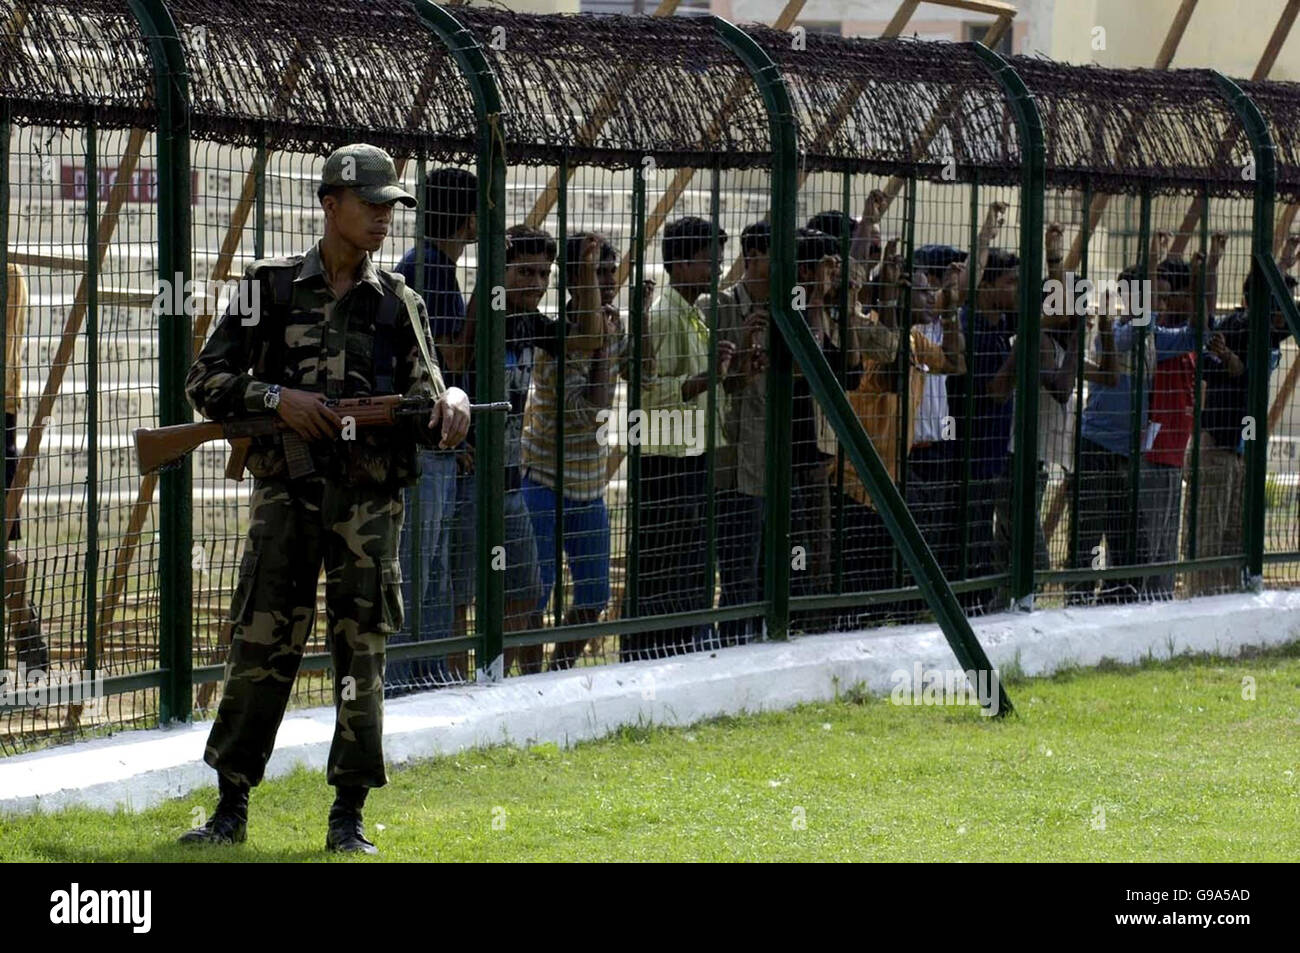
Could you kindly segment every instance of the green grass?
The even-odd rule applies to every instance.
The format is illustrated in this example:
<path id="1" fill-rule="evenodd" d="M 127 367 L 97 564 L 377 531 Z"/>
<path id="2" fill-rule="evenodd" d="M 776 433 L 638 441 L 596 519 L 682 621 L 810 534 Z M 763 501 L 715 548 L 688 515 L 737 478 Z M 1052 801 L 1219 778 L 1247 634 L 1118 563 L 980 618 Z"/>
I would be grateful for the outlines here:
<path id="1" fill-rule="evenodd" d="M 1049 679 L 1012 678 L 1007 686 L 1019 714 L 996 722 L 970 708 L 902 707 L 848 688 L 838 700 L 779 713 L 719 719 L 687 729 L 627 728 L 614 737 L 565 750 L 549 747 L 478 750 L 392 770 L 388 786 L 372 794 L 366 813 L 368 830 L 383 852 L 378 860 L 1170 860 L 1198 861 L 1294 860 L 1300 852 L 1300 643 L 1243 659 L 1183 658 L 1126 668 L 1072 669 Z M 254 791 L 249 843 L 234 849 L 184 849 L 171 842 L 193 822 L 193 809 L 212 809 L 214 789 L 138 814 L 73 811 L 0 819 L 0 861 L 320 860 L 330 791 L 319 772 L 299 771 Z M 1244 676 L 1255 679 L 1255 700 L 1243 700 Z"/>

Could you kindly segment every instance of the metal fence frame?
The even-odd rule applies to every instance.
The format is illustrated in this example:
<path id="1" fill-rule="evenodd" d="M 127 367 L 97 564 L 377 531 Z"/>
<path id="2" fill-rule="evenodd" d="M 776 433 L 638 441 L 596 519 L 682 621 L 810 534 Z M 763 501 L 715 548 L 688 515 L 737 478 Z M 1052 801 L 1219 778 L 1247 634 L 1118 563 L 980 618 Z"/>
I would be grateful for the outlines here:
<path id="1" fill-rule="evenodd" d="M 807 328 L 788 305 L 795 278 L 794 231 L 800 155 L 795 116 L 782 70 L 745 29 L 712 17 L 716 39 L 748 69 L 767 113 L 772 161 L 771 218 L 773 229 L 771 292 L 775 327 L 770 369 L 769 435 L 789 432 L 791 374 L 797 361 L 849 459 L 880 506 L 885 524 L 963 669 L 986 670 L 992 667 L 903 499 Z M 1013 477 L 1015 531 L 1010 579 L 1014 606 L 1032 610 L 1036 582 L 1073 574 L 1034 572 L 1035 446 L 1044 190 L 1053 182 L 1045 161 L 1043 122 L 1033 93 L 1012 64 L 981 45 L 967 44 L 1001 89 L 1019 141 L 1022 218 L 1019 249 L 1021 264 L 1016 467 Z M 192 78 L 175 21 L 163 0 L 125 0 L 146 42 L 154 66 L 158 174 L 159 278 L 191 273 L 190 148 Z M 159 666 L 155 671 L 107 677 L 109 693 L 159 688 L 159 722 L 189 720 L 196 676 L 217 676 L 221 665 L 195 666 L 192 656 L 191 473 L 189 463 L 160 477 Z M 474 100 L 479 194 L 480 282 L 502 283 L 504 263 L 506 141 L 502 129 L 505 107 L 494 71 L 479 41 L 452 11 L 425 0 L 406 0 L 455 62 Z M 1270 296 L 1282 308 L 1294 337 L 1300 341 L 1300 318 L 1272 258 L 1276 165 L 1268 124 L 1246 92 L 1217 73 L 1214 79 L 1254 150 L 1251 294 L 1252 366 L 1266 366 Z M 490 569 L 491 545 L 478 546 L 478 632 L 474 637 L 393 646 L 392 659 L 413 658 L 476 649 L 481 678 L 500 679 L 505 648 L 554 640 L 554 630 L 503 636 L 504 578 Z M 790 449 L 788 441 L 769 439 L 767 554 L 762 611 L 771 637 L 784 638 L 790 619 Z M 1268 402 L 1267 375 L 1256 375 L 1249 407 L 1265 429 L 1248 456 L 1245 570 L 1251 588 L 1262 586 Z M 193 327 L 184 315 L 171 315 L 160 325 L 159 424 L 193 420 L 182 386 L 190 361 Z M 479 480 L 479 536 L 490 543 L 503 540 L 503 421 L 485 418 L 482 467 L 491 478 Z M 487 294 L 478 303 L 478 400 L 493 400 L 504 390 L 504 324 Z M 0 97 L 0 304 L 6 299 L 10 98 Z M 722 620 L 756 612 L 745 606 L 643 620 L 642 626 Z M 565 628 L 576 637 L 636 631 L 638 621 L 624 619 Z M 644 180 L 634 182 L 635 246 L 644 247 L 646 218 Z M 88 570 L 88 619 L 97 619 L 94 559 Z M 94 628 L 86 633 L 88 665 L 96 667 Z M 305 657 L 304 668 L 327 668 L 328 655 Z M 632 285 L 634 317 L 640 313 L 640 280 Z M 1012 710 L 1003 692 L 998 710 Z M 978 189 L 981 171 L 974 169 L 971 180 Z M 88 249 L 88 266 L 96 261 L 94 246 Z M 6 627 L 0 623 L 0 658 Z"/>

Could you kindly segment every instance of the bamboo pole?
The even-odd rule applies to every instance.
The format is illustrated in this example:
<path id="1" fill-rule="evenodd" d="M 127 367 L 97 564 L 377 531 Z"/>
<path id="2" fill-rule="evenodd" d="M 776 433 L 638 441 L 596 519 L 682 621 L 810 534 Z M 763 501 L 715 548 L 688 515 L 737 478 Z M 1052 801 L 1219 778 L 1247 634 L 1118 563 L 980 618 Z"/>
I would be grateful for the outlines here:
<path id="1" fill-rule="evenodd" d="M 576 145 L 583 146 L 593 143 L 606 123 L 613 114 L 624 91 L 624 80 L 631 75 L 626 69 L 621 71 L 618 78 L 602 95 L 592 113 L 577 134 Z M 524 222 L 532 227 L 541 227 L 558 199 L 558 170 L 552 170 L 547 183 Z M 649 16 L 660 18 L 673 16 L 680 4 L 680 0 L 663 0 Z M 799 6 L 802 7 L 804 0 L 799 0 Z"/>
<path id="2" fill-rule="evenodd" d="M 1182 0 L 1154 63 L 1154 68 L 1158 70 L 1168 70 L 1198 0 Z M 1110 194 L 1102 192 L 1095 195 L 1088 213 L 1087 226 L 1090 233 L 1096 228 L 1110 200 Z M 1078 267 L 1082 248 L 1082 229 L 1072 243 L 1063 263 L 1063 271 L 1070 271 Z M 1135 140 L 1137 116 L 1131 120 L 1122 141 L 1127 143 Z"/>
<path id="3" fill-rule="evenodd" d="M 813 151 L 824 148 L 834 136 L 866 89 L 865 84 L 855 82 L 845 92 L 832 111 L 831 119 L 821 129 L 812 146 Z M 960 91 L 956 91 L 937 107 L 918 138 L 911 154 L 913 160 L 923 155 L 943 125 L 950 118 L 950 108 L 960 95 Z M 1009 13 L 1002 13 L 990 27 L 980 44 L 991 48 L 999 42 L 1010 27 L 1015 12 L 1013 8 Z M 882 39 L 899 35 L 908 21 L 901 16 L 909 4 L 905 3 L 882 33 Z M 886 208 L 897 196 L 906 182 L 905 178 L 893 176 L 885 184 Z M 726 287 L 738 280 L 743 270 L 743 253 L 734 259 L 721 284 Z M 802 189 L 809 175 L 807 171 L 800 170 L 797 180 L 797 188 Z M 916 3 L 912 3 L 910 8 L 915 9 Z M 852 214 L 846 208 L 845 214 Z"/>
<path id="4" fill-rule="evenodd" d="M 15 518 L 45 433 L 46 423 L 51 417 L 54 401 L 58 396 L 86 315 L 89 286 L 84 275 L 79 282 L 43 391 L 40 397 L 17 464 L 15 475 L 6 495 L 5 506 L 6 521 L 11 522 Z M 99 221 L 96 237 L 97 261 L 101 267 L 118 223 L 120 210 L 125 202 L 147 133 L 144 129 L 132 128 L 119 162 L 117 176 L 109 191 L 104 212 Z"/>
<path id="5" fill-rule="evenodd" d="M 127 528 L 118 544 L 114 556 L 114 567 L 100 607 L 98 631 L 106 631 L 125 591 L 129 572 L 137 551 L 142 530 L 152 504 L 157 482 L 157 473 L 142 476 L 128 519 Z M 256 201 L 257 183 L 265 168 L 265 152 L 262 165 L 255 160 L 247 172 L 210 276 L 211 281 L 222 281 L 229 277 L 232 263 L 241 243 L 249 215 Z M 296 42 L 271 115 L 282 113 L 302 74 L 302 48 Z M 197 318 L 192 335 L 192 351 L 196 356 L 201 349 L 215 313 L 205 310 Z"/>
<path id="6" fill-rule="evenodd" d="M 1251 76 L 1251 81 L 1262 81 L 1268 77 L 1300 11 L 1300 0 L 1288 0 L 1271 35 L 1264 51 Z M 1170 254 L 1181 254 L 1200 219 L 1201 201 L 1193 199 L 1190 203 L 1179 230 L 1175 234 Z M 1215 164 L 1220 165 L 1228 159 L 1234 140 L 1226 135 L 1216 151 Z M 1281 234 L 1287 234 L 1285 228 Z"/>
<path id="7" fill-rule="evenodd" d="M 647 246 L 662 227 L 675 204 L 687 188 L 695 173 L 694 168 L 678 168 L 668 186 L 645 221 L 644 239 Z M 731 112 L 746 93 L 748 78 L 737 81 L 729 91 L 706 134 L 706 141 L 713 142 L 718 138 Z M 789 0 L 772 25 L 774 30 L 783 31 L 791 29 L 806 0 Z M 630 274 L 633 251 L 631 248 L 620 260 L 615 281 L 615 288 L 621 287 Z M 914 7 L 919 0 L 906 0 Z"/>

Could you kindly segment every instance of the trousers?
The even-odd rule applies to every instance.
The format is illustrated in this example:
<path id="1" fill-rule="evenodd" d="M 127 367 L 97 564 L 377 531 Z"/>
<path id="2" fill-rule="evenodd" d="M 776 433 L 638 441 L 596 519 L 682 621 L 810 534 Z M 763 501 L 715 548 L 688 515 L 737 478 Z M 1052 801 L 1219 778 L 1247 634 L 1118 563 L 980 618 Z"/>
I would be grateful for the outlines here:
<path id="1" fill-rule="evenodd" d="M 327 764 L 328 784 L 379 787 L 386 783 L 382 744 L 384 655 L 386 637 L 402 629 L 403 611 L 397 545 L 404 510 L 400 492 L 382 487 L 346 487 L 322 475 L 293 480 L 257 480 L 252 493 L 248 534 L 230 614 L 232 641 L 222 699 L 205 748 L 205 761 L 226 778 L 253 786 L 262 780 L 307 642 L 314 627 L 317 585 L 323 566 L 326 586 L 326 642 L 332 657 L 336 722 Z"/>

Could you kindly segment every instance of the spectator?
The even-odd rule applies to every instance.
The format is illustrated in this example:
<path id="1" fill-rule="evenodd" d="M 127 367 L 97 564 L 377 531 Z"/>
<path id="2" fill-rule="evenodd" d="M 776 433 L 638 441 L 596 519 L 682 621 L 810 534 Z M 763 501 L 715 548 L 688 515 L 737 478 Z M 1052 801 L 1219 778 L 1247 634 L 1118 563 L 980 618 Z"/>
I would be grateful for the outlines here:
<path id="1" fill-rule="evenodd" d="M 1040 374 L 1041 390 L 1038 402 L 1038 453 L 1041 471 L 1039 495 L 1043 494 L 1054 469 L 1061 471 L 1060 492 L 1048 515 L 1039 506 L 1039 525 L 1044 530 L 1043 547 L 1047 547 L 1074 478 L 1074 447 L 1080 391 L 1079 381 L 1081 352 L 1086 350 L 1086 335 L 1095 322 L 1086 308 L 1082 313 L 1070 313 L 1076 309 L 1062 307 L 1059 314 L 1050 314 L 1046 299 L 1042 317 L 1042 346 L 1040 350 Z M 1067 277 L 1063 269 L 1064 251 L 1064 234 L 1060 224 L 1052 223 L 1045 231 L 1045 247 L 1048 278 L 1065 290 Z M 1089 363 L 1084 359 L 1082 370 L 1086 381 Z M 1046 557 L 1041 561 L 1045 568 L 1050 568 L 1050 558 Z M 1070 565 L 1068 556 L 1063 565 Z"/>
<path id="2" fill-rule="evenodd" d="M 809 381 L 796 365 L 792 389 L 792 484 L 791 519 L 793 552 L 791 595 L 806 596 L 829 592 L 831 578 L 830 553 L 830 471 L 835 454 L 819 440 L 818 414 Z M 822 232 L 801 228 L 796 241 L 797 281 L 805 306 L 800 313 L 832 368 L 841 370 L 841 383 L 847 391 L 857 388 L 861 371 L 861 358 L 856 338 L 859 321 L 855 312 L 848 323 L 850 338 L 846 348 L 853 361 L 844 361 L 831 302 L 839 299 L 839 242 Z M 820 628 L 825 617 L 820 611 L 795 616 L 805 628 Z"/>
<path id="3" fill-rule="evenodd" d="M 724 445 L 718 447 L 715 483 L 717 526 L 717 550 L 721 593 L 720 608 L 756 602 L 762 597 L 763 553 L 763 507 L 766 467 L 766 357 L 768 342 L 769 251 L 771 231 L 767 220 L 749 224 L 740 234 L 744 267 L 740 281 L 718 293 L 718 336 L 732 342 L 736 353 L 725 381 Z M 758 634 L 761 619 L 742 619 L 719 623 L 719 633 L 722 645 L 743 644 Z M 697 308 L 705 307 L 706 295 L 697 302 Z"/>
<path id="4" fill-rule="evenodd" d="M 891 242 L 885 252 L 878 277 L 880 309 L 872 312 L 858 336 L 864 369 L 856 386 L 848 395 L 851 406 L 882 460 L 891 479 L 897 480 L 899 463 L 906 451 L 900 448 L 899 376 L 898 363 L 898 303 L 903 292 L 910 293 L 911 314 L 918 319 L 910 331 L 909 420 L 917 419 L 926 391 L 927 376 L 965 373 L 964 340 L 955 318 L 955 297 L 937 296 L 924 268 L 914 268 L 910 283 L 902 278 L 902 263 Z M 860 592 L 892 586 L 894 546 L 876 506 L 854 468 L 847 468 L 843 477 L 843 491 L 846 589 Z M 924 328 L 938 311 L 942 346 L 934 344 Z M 879 605 L 863 614 L 868 621 L 880 621 L 888 611 Z M 906 444 L 911 447 L 916 429 L 908 429 Z"/>
<path id="5" fill-rule="evenodd" d="M 635 602 L 629 589 L 622 614 L 625 618 L 705 609 L 712 606 L 713 594 L 706 578 L 706 498 L 709 455 L 706 441 L 710 384 L 710 328 L 693 303 L 710 288 L 715 271 L 713 244 L 716 236 L 719 254 L 727 236 L 723 230 L 696 216 L 671 221 L 664 229 L 661 254 L 670 283 L 650 310 L 649 334 L 656 370 L 643 384 L 641 408 L 646 417 L 629 437 L 641 443 L 638 472 L 640 528 L 636 565 L 640 599 Z M 677 627 L 621 636 L 621 655 L 624 660 L 661 657 L 695 649 L 695 627 Z M 735 348 L 731 340 L 717 340 L 716 380 L 726 380 Z M 720 412 L 715 423 L 717 445 L 726 441 Z"/>
<path id="6" fill-rule="evenodd" d="M 573 593 L 560 624 L 573 625 L 597 622 L 610 599 L 610 524 L 604 496 L 608 482 L 609 441 L 601 434 L 615 397 L 614 368 L 626 349 L 626 335 L 615 303 L 618 253 L 608 241 L 585 231 L 568 236 L 566 247 L 566 279 L 570 295 L 566 310 L 566 344 L 562 387 L 556 336 L 543 337 L 533 360 L 532 391 L 524 417 L 522 437 L 522 488 L 536 536 L 542 592 L 538 611 L 544 611 L 556 582 L 557 486 L 563 497 L 563 545 L 573 583 Z M 570 668 L 585 650 L 586 640 L 557 641 L 551 660 L 551 669 Z M 592 312 L 589 296 L 596 293 L 603 334 L 595 338 L 584 335 L 579 318 Z M 599 261 L 586 262 L 582 256 L 594 240 L 599 242 Z M 563 480 L 559 468 L 558 425 L 563 412 Z"/>
<path id="7" fill-rule="evenodd" d="M 1151 326 L 1153 300 L 1166 300 L 1172 289 L 1167 279 L 1158 275 L 1151 290 L 1124 304 L 1124 313 L 1109 343 L 1114 352 L 1113 384 L 1098 381 L 1090 387 L 1081 422 L 1081 444 L 1079 451 L 1080 508 L 1074 561 L 1076 568 L 1097 568 L 1103 538 L 1107 552 L 1106 567 L 1133 566 L 1138 553 L 1131 551 L 1130 534 L 1138 514 L 1131 510 L 1130 458 L 1135 427 L 1143 449 L 1152 434 L 1146 422 L 1154 369 L 1159 362 L 1194 349 L 1194 324 L 1168 328 L 1157 322 L 1149 328 L 1144 359 L 1145 377 L 1141 407 L 1133 407 L 1133 375 L 1137 365 L 1136 343 L 1143 337 L 1138 328 Z M 1138 584 L 1129 578 L 1104 582 L 1100 596 L 1104 602 L 1129 602 L 1138 594 Z M 1129 268 L 1120 274 L 1121 287 L 1132 288 L 1140 276 L 1137 268 Z M 1076 586 L 1071 600 L 1092 599 L 1093 583 Z M 1107 342 L 1099 335 L 1099 359 L 1105 362 Z M 1168 243 L 1167 233 L 1159 233 L 1152 242 L 1160 247 Z M 1155 248 L 1148 260 L 1163 258 L 1163 247 Z"/>
<path id="8" fill-rule="evenodd" d="M 1009 557 L 994 535 L 994 514 L 1010 495 L 1008 448 L 1013 424 L 1013 407 L 996 383 L 1013 359 L 1012 341 L 1018 322 L 1018 255 L 990 247 L 983 264 L 973 309 L 968 303 L 961 311 L 963 333 L 974 339 L 968 347 L 974 362 L 967 369 L 972 398 L 966 401 L 967 380 L 950 381 L 949 400 L 959 426 L 958 439 L 965 439 L 969 427 L 970 452 L 967 524 L 968 576 L 976 577 L 1004 572 Z M 970 609 L 987 611 L 995 608 L 993 588 L 974 592 L 965 598 Z"/>
<path id="9" fill-rule="evenodd" d="M 472 307 L 468 313 L 455 271 L 466 245 L 477 239 L 477 183 L 474 174 L 449 167 L 432 171 L 426 179 L 423 249 L 409 249 L 395 270 L 424 297 L 446 386 L 461 388 L 474 398 L 472 363 L 466 359 L 463 346 L 467 340 L 472 348 L 474 321 Z M 406 514 L 399 547 L 403 579 L 403 598 L 409 620 L 415 616 L 409 608 L 418 600 L 421 604 L 419 641 L 451 637 L 453 629 L 452 615 L 453 593 L 451 542 L 458 501 L 457 473 L 459 452 L 423 449 L 418 452 L 419 482 L 403 496 Z M 386 669 L 385 686 L 389 697 L 414 688 L 445 682 L 453 672 L 464 672 L 463 654 L 449 658 L 390 663 Z M 390 644 L 417 641 L 417 635 L 408 629 L 389 638 Z M 418 513 L 419 557 L 412 558 L 417 528 L 412 524 Z M 472 461 L 472 428 L 464 446 Z M 417 280 L 416 253 L 422 260 L 421 273 Z"/>
<path id="10" fill-rule="evenodd" d="M 1200 420 L 1201 426 L 1195 552 L 1191 548 L 1192 538 L 1187 537 L 1187 557 L 1207 558 L 1241 554 L 1243 535 L 1244 426 L 1248 411 L 1249 278 L 1242 287 L 1245 304 L 1217 321 L 1208 341 L 1203 370 L 1204 397 Z M 1187 576 L 1188 595 L 1207 595 L 1238 588 L 1241 580 L 1240 569 L 1226 568 L 1190 572 Z M 1280 309 L 1275 305 L 1271 315 L 1270 346 L 1275 355 L 1290 332 Z M 1288 273 L 1284 276 L 1287 289 L 1294 296 L 1298 281 Z M 1187 498 L 1187 518 L 1190 524 L 1192 500 Z"/>
<path id="11" fill-rule="evenodd" d="M 1052 301 L 1064 302 L 1064 295 L 1045 294 L 1040 322 L 1039 355 L 1039 387 L 1036 440 L 1035 519 L 1034 565 L 1036 570 L 1051 569 L 1043 515 L 1043 505 L 1049 466 L 1056 461 L 1067 467 L 1072 455 L 1075 404 L 1074 397 L 1078 357 L 1078 322 L 1087 317 L 1071 314 L 1073 307 L 1054 308 Z M 1044 233 L 1048 280 L 1058 282 L 1064 292 L 1066 280 L 1062 270 L 1063 231 L 1058 224 L 1050 224 Z M 995 507 L 996 549 L 1009 554 L 1012 542 L 1011 486 Z M 1004 399 L 1013 399 L 1016 385 L 1016 356 L 1014 352 L 993 383 L 992 390 Z M 1015 473 L 1015 433 L 1013 428 L 1010 450 L 1009 473 Z"/>
<path id="12" fill-rule="evenodd" d="M 540 625 L 539 607 L 543 598 L 537 543 L 521 480 L 523 425 L 536 355 L 546 350 L 553 356 L 559 349 L 559 322 L 542 314 L 538 307 L 547 291 L 557 250 L 555 239 L 543 229 L 527 225 L 517 225 L 507 229 L 505 281 L 506 328 L 505 355 L 505 394 L 511 405 L 505 432 L 504 561 L 506 612 L 504 629 L 509 633 Z M 565 346 L 578 358 L 602 344 L 603 321 L 596 284 L 595 270 L 602 238 L 588 235 L 580 249 L 573 316 L 577 326 L 573 335 L 566 335 Z M 506 652 L 506 670 L 517 660 L 522 674 L 542 671 L 542 646 L 538 644 Z M 475 540 L 464 556 L 473 564 L 477 549 Z"/>
<path id="13" fill-rule="evenodd" d="M 1170 357 L 1156 364 L 1150 404 L 1148 448 L 1144 454 L 1141 481 L 1140 538 L 1139 562 L 1146 565 L 1177 560 L 1184 461 L 1193 426 L 1196 357 L 1189 352 Z M 1167 286 L 1171 292 L 1155 303 L 1161 327 L 1186 326 L 1194 304 L 1194 289 L 1204 272 L 1207 314 L 1213 314 L 1218 263 L 1227 237 L 1220 233 L 1213 237 L 1208 264 L 1198 253 L 1191 269 L 1183 260 L 1168 257 L 1156 266 L 1161 287 Z M 1172 597 L 1175 580 L 1173 571 L 1145 577 L 1143 592 L 1153 597 Z"/>
<path id="14" fill-rule="evenodd" d="M 913 348 L 914 379 L 921 390 L 910 418 L 915 421 L 907 458 L 906 491 L 908 506 L 946 576 L 954 578 L 958 569 L 959 455 L 955 423 L 950 413 L 947 385 L 948 374 L 965 374 L 964 351 L 959 361 L 943 361 L 932 366 Z M 935 348 L 942 348 L 946 336 L 965 345 L 959 328 L 954 324 L 967 253 L 946 245 L 927 245 L 913 251 L 914 278 L 911 321 L 915 339 L 918 334 Z"/>

